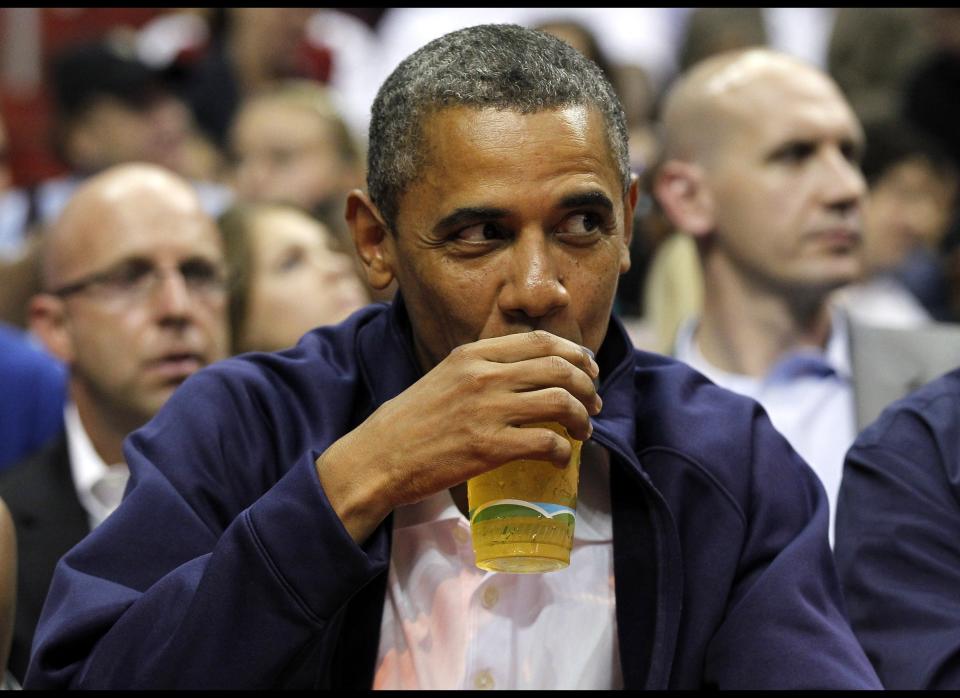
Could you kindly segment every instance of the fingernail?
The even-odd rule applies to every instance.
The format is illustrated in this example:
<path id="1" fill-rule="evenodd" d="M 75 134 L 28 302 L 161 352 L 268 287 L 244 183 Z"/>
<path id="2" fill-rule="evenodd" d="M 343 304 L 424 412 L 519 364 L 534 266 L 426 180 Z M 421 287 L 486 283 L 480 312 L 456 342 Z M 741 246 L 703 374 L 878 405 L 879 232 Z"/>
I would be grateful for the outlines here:
<path id="1" fill-rule="evenodd" d="M 584 351 L 588 356 L 590 360 L 590 371 L 594 379 L 595 387 L 598 382 L 597 380 L 599 376 L 599 366 L 595 360 L 595 356 L 592 350 L 586 347 L 582 347 Z"/>

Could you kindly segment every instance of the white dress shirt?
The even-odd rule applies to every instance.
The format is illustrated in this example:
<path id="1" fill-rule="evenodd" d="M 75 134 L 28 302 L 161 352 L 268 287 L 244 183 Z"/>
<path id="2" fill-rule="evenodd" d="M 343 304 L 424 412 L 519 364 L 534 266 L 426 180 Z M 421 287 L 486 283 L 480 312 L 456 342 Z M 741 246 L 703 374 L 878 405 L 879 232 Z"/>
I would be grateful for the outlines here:
<path id="1" fill-rule="evenodd" d="M 686 323 L 678 334 L 674 356 L 694 368 L 719 386 L 754 399 L 763 406 L 775 428 L 782 433 L 820 478 L 828 496 L 830 511 L 829 539 L 832 546 L 835 512 L 845 455 L 857 435 L 848 334 L 845 323 L 839 313 L 833 313 L 830 338 L 824 351 L 807 348 L 785 354 L 763 378 L 725 372 L 710 364 L 703 356 L 693 339 L 697 320 Z"/>
<path id="2" fill-rule="evenodd" d="M 604 448 L 587 443 L 582 466 L 571 564 L 563 570 L 542 574 L 507 574 L 477 569 L 467 522 L 446 490 L 415 505 L 402 507 L 395 512 L 393 543 L 374 683 L 374 689 L 609 689 L 622 687 L 615 611 L 612 533 L 609 488 L 609 465 Z M 598 463 L 585 453 L 601 456 Z"/>
<path id="3" fill-rule="evenodd" d="M 75 403 L 70 402 L 64 407 L 65 428 L 72 475 L 78 498 L 89 517 L 91 530 L 104 521 L 119 505 L 129 474 L 128 466 L 124 463 L 107 465 L 96 451 L 81 423 Z"/>

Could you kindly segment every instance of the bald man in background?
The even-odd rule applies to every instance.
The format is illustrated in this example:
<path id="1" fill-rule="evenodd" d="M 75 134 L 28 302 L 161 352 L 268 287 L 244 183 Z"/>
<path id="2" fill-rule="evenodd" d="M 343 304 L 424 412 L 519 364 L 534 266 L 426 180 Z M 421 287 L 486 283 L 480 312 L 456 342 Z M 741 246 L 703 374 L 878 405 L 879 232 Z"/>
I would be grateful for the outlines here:
<path id="1" fill-rule="evenodd" d="M 38 454 L 9 468 L 0 479 L 0 493 L 13 514 L 19 544 L 16 619 L 10 661 L 11 672 L 21 682 L 26 670 L 33 633 L 57 560 L 118 506 L 128 474 L 121 447 L 125 435 L 147 422 L 185 379 L 204 366 L 228 355 L 224 258 L 220 238 L 213 220 L 205 213 L 194 189 L 183 179 L 154 165 L 131 164 L 114 167 L 82 184 L 44 240 L 41 259 L 43 291 L 30 300 L 30 328 L 69 369 L 69 401 L 64 411 L 65 434 Z"/>
<path id="2" fill-rule="evenodd" d="M 673 354 L 722 386 L 756 399 L 767 411 L 774 425 L 818 474 L 830 500 L 830 541 L 844 457 L 858 430 L 881 410 L 875 402 L 896 399 L 915 383 L 929 380 L 952 365 L 946 346 L 959 346 L 954 335 L 931 329 L 938 341 L 902 337 L 900 331 L 861 329 L 830 304 L 831 292 L 859 278 L 862 264 L 862 209 L 866 187 L 858 162 L 865 142 L 857 117 L 833 80 L 820 70 L 799 60 L 764 48 L 723 53 L 698 63 L 682 76 L 669 95 L 664 108 L 665 149 L 654 180 L 655 196 L 672 223 L 696 241 L 705 286 L 702 315 L 679 330 Z M 916 371 L 869 403 L 856 377 L 875 358 L 891 374 L 899 362 Z M 896 356 L 893 345 L 908 346 L 911 357 Z"/>

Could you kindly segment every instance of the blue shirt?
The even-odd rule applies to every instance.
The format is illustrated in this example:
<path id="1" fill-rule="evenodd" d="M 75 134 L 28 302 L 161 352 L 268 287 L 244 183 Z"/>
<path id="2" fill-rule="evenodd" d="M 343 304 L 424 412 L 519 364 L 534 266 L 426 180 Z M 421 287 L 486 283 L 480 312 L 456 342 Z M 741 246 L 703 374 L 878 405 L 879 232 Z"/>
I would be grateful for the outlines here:
<path id="1" fill-rule="evenodd" d="M 833 313 L 830 338 L 825 349 L 806 348 L 784 354 L 763 378 L 759 378 L 726 372 L 715 367 L 704 358 L 693 340 L 697 322 L 688 322 L 678 334 L 674 356 L 694 368 L 718 385 L 754 399 L 762 405 L 774 425 L 813 469 L 825 487 L 830 507 L 830 539 L 832 543 L 837 496 L 842 474 L 844 455 L 856 436 L 856 417 L 847 325 L 840 313 Z"/>
<path id="2" fill-rule="evenodd" d="M 63 409 L 66 401 L 67 373 L 62 363 L 37 346 L 27 333 L 8 325 L 0 324 L 0 469 L 10 465 L 28 456 L 63 430 Z"/>

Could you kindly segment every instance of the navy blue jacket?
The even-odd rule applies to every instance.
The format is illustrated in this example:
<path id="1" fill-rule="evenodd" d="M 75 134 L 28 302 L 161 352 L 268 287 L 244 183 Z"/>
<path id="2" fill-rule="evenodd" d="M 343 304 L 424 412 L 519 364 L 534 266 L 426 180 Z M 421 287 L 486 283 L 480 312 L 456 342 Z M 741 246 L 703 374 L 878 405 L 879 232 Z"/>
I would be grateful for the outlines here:
<path id="1" fill-rule="evenodd" d="M 838 503 L 836 526 L 836 557 L 853 627 L 887 689 L 960 689 L 960 368 L 944 375 L 890 406 L 857 440 L 848 453 Z"/>
<path id="2" fill-rule="evenodd" d="M 315 329 L 288 351 L 231 358 L 191 376 L 151 422 L 128 438 L 124 451 L 133 476 L 120 509 L 60 561 L 37 632 L 26 687 L 268 688 L 371 687 L 390 557 L 392 515 L 359 547 L 347 533 L 323 494 L 313 462 L 331 443 L 422 376 L 412 351 L 411 329 L 402 302 L 363 309 L 339 326 Z M 621 325 L 615 319 L 600 351 L 602 412 L 594 421 L 594 439 L 610 450 L 616 608 L 623 677 L 627 688 L 879 687 L 878 681 L 846 620 L 827 536 L 827 503 L 820 481 L 774 429 L 757 403 L 716 387 L 679 362 L 633 350 Z"/>

